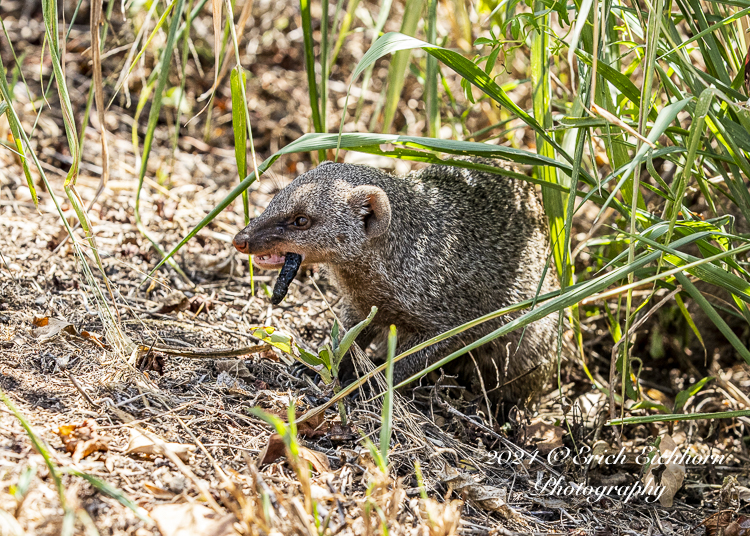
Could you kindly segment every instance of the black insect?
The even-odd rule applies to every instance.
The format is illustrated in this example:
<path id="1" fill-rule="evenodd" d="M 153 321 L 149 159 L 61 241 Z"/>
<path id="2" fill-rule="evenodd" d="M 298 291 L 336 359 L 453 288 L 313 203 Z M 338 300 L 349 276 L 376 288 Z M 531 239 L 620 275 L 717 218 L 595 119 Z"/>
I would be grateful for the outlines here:
<path id="1" fill-rule="evenodd" d="M 271 299 L 272 304 L 277 305 L 283 300 L 287 293 L 290 285 L 297 273 L 302 261 L 302 256 L 295 253 L 286 253 L 284 264 L 275 283 Z"/>

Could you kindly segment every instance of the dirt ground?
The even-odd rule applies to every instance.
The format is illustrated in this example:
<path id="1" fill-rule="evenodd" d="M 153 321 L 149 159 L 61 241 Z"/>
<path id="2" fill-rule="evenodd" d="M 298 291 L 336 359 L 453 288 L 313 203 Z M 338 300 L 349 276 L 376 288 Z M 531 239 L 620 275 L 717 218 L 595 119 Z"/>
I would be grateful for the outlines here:
<path id="1" fill-rule="evenodd" d="M 231 246 L 232 237 L 243 225 L 242 205 L 238 200 L 189 242 L 175 258 L 193 285 L 168 268 L 141 284 L 161 257 L 135 227 L 134 208 L 139 164 L 130 139 L 139 84 L 136 80 L 108 111 L 111 182 L 89 212 L 125 339 L 137 345 L 192 350 L 255 346 L 247 356 L 221 359 L 142 351 L 126 352 L 105 343 L 105 325 L 97 310 L 93 281 L 86 278 L 49 194 L 33 170 L 41 198 L 35 209 L 16 154 L 0 149 L 0 388 L 11 404 L 0 405 L 0 535 L 66 533 L 119 535 L 242 534 L 374 534 L 453 534 L 750 534 L 750 460 L 746 419 L 626 426 L 621 437 L 604 423 L 609 416 L 605 395 L 594 388 L 577 361 L 569 359 L 562 364 L 560 389 L 550 386 L 537 411 L 511 411 L 508 419 L 444 376 L 433 375 L 397 401 L 388 475 L 379 471 L 362 437 L 379 438 L 380 402 L 346 399 L 346 425 L 332 409 L 320 420 L 299 429 L 302 462 L 290 460 L 270 427 L 250 410 L 257 407 L 284 418 L 291 403 L 299 414 L 327 400 L 332 394 L 290 366 L 291 359 L 252 336 L 253 326 L 273 326 L 312 350 L 329 341 L 338 299 L 332 286 L 314 269 L 295 279 L 284 303 L 272 307 L 267 292 L 277 274 L 255 272 L 255 296 L 246 261 Z M 212 108 L 209 136 L 204 136 L 205 114 L 182 129 L 177 146 L 172 146 L 173 109 L 164 111 L 140 200 L 142 220 L 154 240 L 170 249 L 238 183 L 233 146 L 229 91 L 221 88 Z M 305 74 L 294 6 L 257 2 L 246 38 L 251 118 L 259 161 L 310 130 Z M 61 187 L 71 162 L 54 90 L 33 138 L 34 149 L 71 226 L 77 221 Z M 717 378 L 686 406 L 693 413 L 750 408 L 749 368 L 719 354 L 705 364 Z M 23 52 L 24 76 L 40 105 L 41 14 L 24 3 L 3 0 L 0 12 L 17 52 Z M 668 463 L 655 468 L 671 505 L 640 495 L 629 498 L 618 489 L 641 481 L 644 463 L 635 456 L 665 432 L 682 451 L 708 458 L 704 463 Z M 671 396 L 704 375 L 704 365 L 675 354 L 667 341 L 667 357 L 660 362 L 645 360 L 642 377 Z M 90 82 L 87 25 L 72 27 L 66 59 L 74 107 L 82 111 Z M 258 214 L 281 186 L 313 165 L 307 154 L 283 157 L 250 192 L 251 213 Z M 94 116 L 86 134 L 78 188 L 86 204 L 93 198 L 101 171 L 100 128 Z M 602 314 L 583 321 L 590 370 L 596 379 L 607 378 L 611 346 Z M 421 133 L 421 126 L 408 120 L 410 101 L 421 98 L 418 84 L 408 82 L 396 127 Z M 28 133 L 34 124 L 34 107 L 20 82 L 14 105 Z M 366 130 L 386 64 L 379 64 L 360 123 L 347 128 Z M 349 72 L 335 70 L 331 87 L 335 125 Z M 354 65 L 366 44 L 356 35 L 343 49 L 341 65 Z M 194 99 L 210 88 L 212 77 L 193 72 L 188 90 Z M 596 464 L 554 454 L 588 450 L 614 460 Z M 130 27 L 121 20 L 113 23 L 113 49 L 132 40 Z M 408 163 L 365 159 L 350 152 L 344 158 L 408 172 Z M 99 287 L 104 286 L 82 234 L 75 232 Z M 479 106 L 468 115 L 475 130 L 489 123 Z M 0 36 L 2 62 L 9 70 L 14 59 Z M 652 329 L 636 348 L 652 348 Z M 10 407 L 16 407 L 34 433 L 27 431 Z M 52 73 L 47 60 L 41 72 L 45 85 Z M 0 120 L 2 139 L 7 140 L 7 124 Z M 109 74 L 115 79 L 122 65 L 116 63 Z M 300 470 L 312 466 L 310 481 Z M 50 449 L 33 445 L 36 436 Z M 210 15 L 199 22 L 210 27 Z"/>

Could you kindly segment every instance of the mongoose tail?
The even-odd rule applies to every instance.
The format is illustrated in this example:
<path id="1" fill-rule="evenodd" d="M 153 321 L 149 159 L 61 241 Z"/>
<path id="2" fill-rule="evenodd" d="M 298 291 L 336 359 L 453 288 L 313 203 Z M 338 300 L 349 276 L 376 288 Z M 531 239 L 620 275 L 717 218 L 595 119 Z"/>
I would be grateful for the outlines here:
<path id="1" fill-rule="evenodd" d="M 341 321 L 347 329 L 364 319 L 374 304 L 380 312 L 356 342 L 364 348 L 383 337 L 392 323 L 398 328 L 399 353 L 448 330 L 483 315 L 534 296 L 543 277 L 542 294 L 558 286 L 552 269 L 544 275 L 548 246 L 545 216 L 533 185 L 498 174 L 435 165 L 401 178 L 361 165 L 325 163 L 296 179 L 276 195 L 265 211 L 234 238 L 236 249 L 253 254 L 256 267 L 279 270 L 291 252 L 300 256 L 302 265 L 323 264 L 342 297 Z M 515 401 L 541 390 L 553 365 L 557 315 L 552 315 L 527 326 L 524 332 L 514 332 L 480 347 L 458 360 L 459 372 L 482 379 L 482 385 L 492 397 Z M 517 317 L 517 313 L 493 320 L 406 357 L 397 363 L 394 380 L 398 382 Z"/>

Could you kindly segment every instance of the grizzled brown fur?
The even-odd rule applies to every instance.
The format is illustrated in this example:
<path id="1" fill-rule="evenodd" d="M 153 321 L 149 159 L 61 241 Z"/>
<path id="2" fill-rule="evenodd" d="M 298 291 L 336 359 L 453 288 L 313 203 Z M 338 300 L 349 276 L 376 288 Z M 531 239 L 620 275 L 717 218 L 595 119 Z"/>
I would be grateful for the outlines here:
<path id="1" fill-rule="evenodd" d="M 526 182 L 484 172 L 435 165 L 401 178 L 361 165 L 326 163 L 299 177 L 275 196 L 265 211 L 235 237 L 235 246 L 241 251 L 276 259 L 287 251 L 304 255 L 303 264 L 323 263 L 343 297 L 342 321 L 346 329 L 365 318 L 373 305 L 378 306 L 378 315 L 357 341 L 363 349 L 394 324 L 398 330 L 399 353 L 452 328 L 483 315 L 534 296 L 543 273 L 548 251 L 545 215 L 533 187 Z M 554 357 L 557 315 L 549 316 L 528 326 L 519 345 L 521 329 L 472 351 L 482 375 L 485 387 L 493 398 L 516 401 L 540 390 L 550 373 Z M 394 381 L 398 382 L 513 319 L 521 313 L 498 318 L 407 357 L 395 365 Z M 557 287 L 553 271 L 549 270 L 541 290 L 543 294 Z M 467 354 L 459 358 L 461 368 L 470 374 L 477 369 Z M 519 377 L 500 390 L 496 387 Z"/>

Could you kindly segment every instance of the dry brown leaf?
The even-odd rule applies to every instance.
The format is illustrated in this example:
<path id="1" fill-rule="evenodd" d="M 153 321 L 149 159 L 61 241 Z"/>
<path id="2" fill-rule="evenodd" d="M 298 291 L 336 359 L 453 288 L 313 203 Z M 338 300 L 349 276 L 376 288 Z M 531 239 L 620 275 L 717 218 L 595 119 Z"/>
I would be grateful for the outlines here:
<path id="1" fill-rule="evenodd" d="M 740 496 L 738 479 L 734 476 L 729 476 L 724 478 L 722 486 L 719 493 L 719 503 L 724 507 L 733 509 L 739 506 Z"/>
<path id="2" fill-rule="evenodd" d="M 443 472 L 439 477 L 443 482 L 451 487 L 462 495 L 465 500 L 469 500 L 478 506 L 486 510 L 495 511 L 508 520 L 518 518 L 518 514 L 506 503 L 507 495 L 507 491 L 503 488 L 485 485 L 477 483 L 470 475 L 461 474 L 454 468 L 449 466 L 445 466 Z"/>
<path id="3" fill-rule="evenodd" d="M 340 443 L 353 441 L 359 437 L 352 429 L 351 426 L 343 426 L 339 423 L 334 423 L 331 427 L 328 436 L 332 443 Z"/>
<path id="4" fill-rule="evenodd" d="M 325 436 L 330 431 L 331 427 L 330 423 L 326 423 L 324 412 L 308 420 L 304 421 L 298 425 L 298 433 L 299 435 L 308 439 L 316 439 Z M 297 418 L 301 417 L 304 412 L 297 412 L 296 417 Z"/>
<path id="5" fill-rule="evenodd" d="M 220 516 L 210 509 L 202 505 L 185 503 L 183 504 L 172 504 L 156 506 L 150 513 L 150 517 L 154 520 L 159 530 L 163 536 L 234 536 L 238 534 L 232 527 L 237 518 L 232 514 Z"/>
<path id="6" fill-rule="evenodd" d="M 164 354 L 156 353 L 151 353 L 146 350 L 137 357 L 135 365 L 137 369 L 144 373 L 148 373 L 148 371 L 152 371 L 161 376 L 164 374 L 165 362 Z M 147 347 L 140 346 L 139 350 Z"/>
<path id="7" fill-rule="evenodd" d="M 703 520 L 700 524 L 704 526 L 706 530 L 706 536 L 716 536 L 719 534 L 724 534 L 726 529 L 732 520 L 732 510 L 725 510 L 716 513 Z"/>
<path id="8" fill-rule="evenodd" d="M 179 291 L 174 291 L 157 300 L 158 306 L 155 308 L 148 311 L 152 313 L 166 314 L 178 311 L 182 311 L 188 308 L 190 304 L 189 299 L 185 294 Z"/>
<path id="9" fill-rule="evenodd" d="M 94 333 L 84 330 L 79 333 L 81 337 L 88 340 L 92 342 L 101 348 L 106 349 L 110 347 L 104 342 L 102 340 L 100 336 Z"/>
<path id="10" fill-rule="evenodd" d="M 674 496 L 682 485 L 686 471 L 684 464 L 675 462 L 673 459 L 679 457 L 679 450 L 675 442 L 669 434 L 665 434 L 661 438 L 659 446 L 659 452 L 662 458 L 669 462 L 664 465 L 652 463 L 644 476 L 642 481 L 646 490 L 652 490 L 659 486 L 663 486 L 664 490 L 659 499 L 660 504 L 665 507 L 672 507 Z M 672 453 L 675 453 L 671 460 L 668 459 Z M 657 476 L 661 472 L 661 478 Z"/>
<path id="11" fill-rule="evenodd" d="M 554 449 L 563 446 L 562 438 L 566 432 L 562 427 L 547 423 L 540 419 L 535 419 L 525 428 L 526 436 L 526 444 L 535 447 L 542 455 L 546 456 Z"/>
<path id="12" fill-rule="evenodd" d="M 156 444 L 150 439 L 136 430 L 131 430 L 131 438 L 124 454 L 138 454 L 144 456 L 150 457 L 162 455 L 162 447 Z M 179 443 L 165 443 L 164 447 L 168 449 L 180 458 L 182 461 L 187 462 L 191 454 L 195 451 L 196 447 L 192 445 Z"/>
<path id="13" fill-rule="evenodd" d="M 327 456 L 323 453 L 312 450 L 301 446 L 299 449 L 301 458 L 309 462 L 318 473 L 330 472 L 330 467 Z"/>
<path id="14" fill-rule="evenodd" d="M 258 466 L 261 466 L 272 463 L 285 454 L 285 445 L 282 438 L 279 434 L 272 434 L 264 447 L 259 454 L 258 461 Z"/>
<path id="15" fill-rule="evenodd" d="M 750 536 L 750 518 L 741 515 L 738 519 L 727 525 L 723 532 L 723 536 Z"/>
<path id="16" fill-rule="evenodd" d="M 218 360 L 214 362 L 214 366 L 218 373 L 224 372 L 234 377 L 245 379 L 253 377 L 246 365 L 244 360 L 240 359 L 228 359 L 224 360 Z"/>
<path id="17" fill-rule="evenodd" d="M 272 434 L 265 446 L 260 453 L 258 459 L 258 465 L 260 466 L 272 463 L 286 454 L 286 446 L 282 438 L 279 434 Z M 318 473 L 330 472 L 330 466 L 326 455 L 322 453 L 300 446 L 299 451 L 300 458 L 311 464 Z"/>
<path id="18" fill-rule="evenodd" d="M 32 322 L 35 327 L 31 332 L 32 336 L 42 342 L 47 341 L 55 337 L 61 332 L 66 332 L 73 335 L 77 335 L 75 327 L 69 322 L 63 319 L 52 317 L 35 317 Z"/>
<path id="19" fill-rule="evenodd" d="M 108 444 L 111 438 L 99 435 L 96 431 L 96 423 L 93 419 L 88 419 L 79 424 L 69 424 L 59 426 L 56 432 L 61 439 L 67 452 L 72 454 L 72 458 L 75 463 L 95 452 L 100 451 L 108 451 Z"/>

